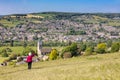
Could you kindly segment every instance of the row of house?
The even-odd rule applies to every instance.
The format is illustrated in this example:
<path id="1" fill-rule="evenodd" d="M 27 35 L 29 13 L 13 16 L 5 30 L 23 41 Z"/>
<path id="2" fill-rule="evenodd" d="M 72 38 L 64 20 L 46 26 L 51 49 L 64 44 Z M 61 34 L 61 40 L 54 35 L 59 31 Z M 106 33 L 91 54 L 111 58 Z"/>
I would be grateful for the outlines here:
<path id="1" fill-rule="evenodd" d="M 42 16 L 37 15 L 27 14 L 28 15 L 24 14 L 23 15 L 21 14 L 19 15 L 12 15 L 2 17 L 5 18 L 5 19 L 8 18 L 36 18 L 40 19 L 41 18 L 45 18 Z"/>

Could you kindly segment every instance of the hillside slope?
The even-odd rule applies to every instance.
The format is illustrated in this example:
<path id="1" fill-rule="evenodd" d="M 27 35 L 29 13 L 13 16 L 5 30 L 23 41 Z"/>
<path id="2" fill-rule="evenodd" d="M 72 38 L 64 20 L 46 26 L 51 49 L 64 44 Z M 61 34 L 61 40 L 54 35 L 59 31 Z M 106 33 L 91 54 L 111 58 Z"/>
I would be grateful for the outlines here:
<path id="1" fill-rule="evenodd" d="M 119 80 L 120 72 L 120 53 L 114 53 L 112 54 L 95 55 L 89 56 L 83 56 L 75 58 L 67 59 L 62 59 L 53 61 L 49 61 L 43 62 L 33 63 L 33 68 L 31 70 L 27 70 L 27 64 L 14 67 L 13 66 L 1 67 L 0 68 L 0 80 Z"/>

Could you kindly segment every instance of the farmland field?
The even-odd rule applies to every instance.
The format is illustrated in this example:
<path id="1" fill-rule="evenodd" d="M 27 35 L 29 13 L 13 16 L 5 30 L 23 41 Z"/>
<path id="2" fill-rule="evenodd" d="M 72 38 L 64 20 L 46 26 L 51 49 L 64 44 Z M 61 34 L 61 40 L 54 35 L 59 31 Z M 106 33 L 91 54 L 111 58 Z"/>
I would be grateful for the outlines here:
<path id="1" fill-rule="evenodd" d="M 13 67 L 13 66 L 0 67 L 0 80 L 119 80 L 120 72 L 120 53 L 111 53 L 107 54 L 102 54 L 87 56 L 74 57 L 69 59 L 60 59 L 52 61 L 48 61 L 42 62 L 33 63 L 33 66 L 31 70 L 27 70 L 27 64 L 25 64 Z"/>

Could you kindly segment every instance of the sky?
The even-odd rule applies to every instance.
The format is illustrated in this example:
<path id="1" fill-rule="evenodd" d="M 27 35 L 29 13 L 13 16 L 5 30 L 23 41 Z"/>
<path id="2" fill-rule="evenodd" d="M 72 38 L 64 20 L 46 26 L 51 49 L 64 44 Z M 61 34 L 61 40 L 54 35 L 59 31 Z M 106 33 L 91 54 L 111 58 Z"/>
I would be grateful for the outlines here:
<path id="1" fill-rule="evenodd" d="M 0 15 L 15 14 L 33 13 L 42 12 L 54 11 L 57 12 L 70 12 L 85 13 L 120 13 L 120 0 L 0 0 Z"/>

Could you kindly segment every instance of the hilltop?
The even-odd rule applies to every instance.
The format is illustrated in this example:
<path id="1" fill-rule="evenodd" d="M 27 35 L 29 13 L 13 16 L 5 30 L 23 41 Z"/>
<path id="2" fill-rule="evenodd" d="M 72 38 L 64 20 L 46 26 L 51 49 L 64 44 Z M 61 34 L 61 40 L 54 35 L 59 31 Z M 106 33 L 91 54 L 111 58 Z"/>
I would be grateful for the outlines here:
<path id="1" fill-rule="evenodd" d="M 120 72 L 120 57 L 119 59 L 120 53 L 114 53 L 112 54 L 101 54 L 89 56 L 86 56 L 74 57 L 70 59 L 59 59 L 54 61 L 50 61 L 42 62 L 33 63 L 33 66 L 31 70 L 27 70 L 27 64 L 23 65 L 16 66 L 14 67 L 12 66 L 0 67 L 0 80 L 119 80 Z"/>

